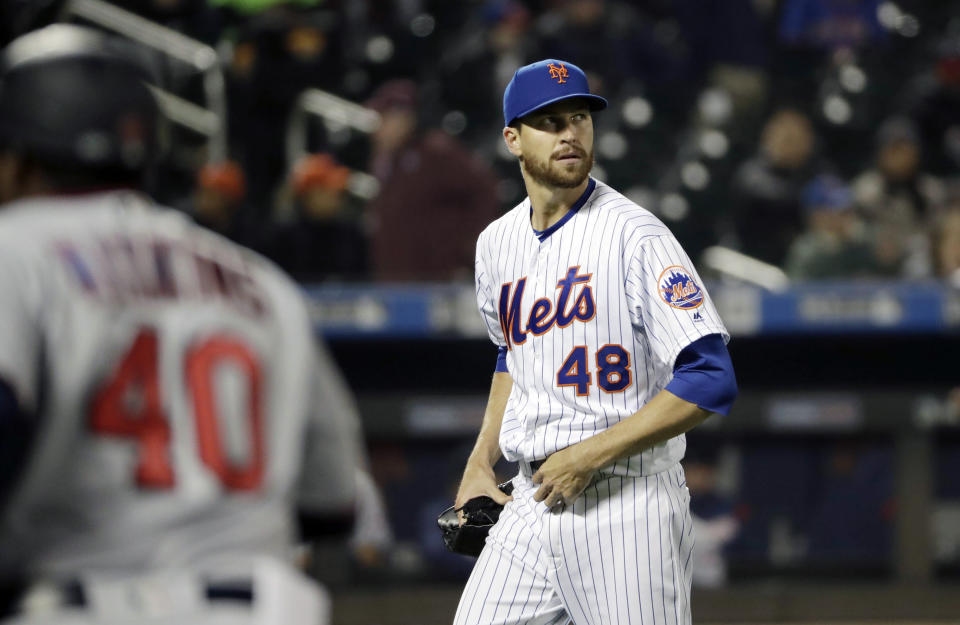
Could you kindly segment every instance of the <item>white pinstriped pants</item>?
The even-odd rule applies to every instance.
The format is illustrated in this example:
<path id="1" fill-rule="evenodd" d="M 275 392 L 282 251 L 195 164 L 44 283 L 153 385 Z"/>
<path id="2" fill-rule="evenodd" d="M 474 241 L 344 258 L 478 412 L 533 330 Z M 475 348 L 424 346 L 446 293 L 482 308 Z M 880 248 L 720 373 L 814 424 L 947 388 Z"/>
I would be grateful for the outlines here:
<path id="1" fill-rule="evenodd" d="M 694 540 L 687 488 L 682 467 L 678 464 L 661 473 L 643 477 L 606 476 L 589 486 L 574 503 L 552 511 L 531 499 L 537 488 L 523 473 L 514 478 L 513 501 L 508 503 L 490 534 L 462 594 L 454 625 L 548 625 L 570 623 L 581 625 L 690 625 L 691 556 Z"/>

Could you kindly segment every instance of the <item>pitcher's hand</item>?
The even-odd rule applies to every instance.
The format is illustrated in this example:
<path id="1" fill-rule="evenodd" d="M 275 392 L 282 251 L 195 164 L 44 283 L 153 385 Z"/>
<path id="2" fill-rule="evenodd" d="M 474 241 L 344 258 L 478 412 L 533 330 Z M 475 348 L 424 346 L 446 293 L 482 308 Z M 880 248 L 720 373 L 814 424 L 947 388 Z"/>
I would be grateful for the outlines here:
<path id="1" fill-rule="evenodd" d="M 512 496 L 505 493 L 499 489 L 496 476 L 492 468 L 481 463 L 473 463 L 468 461 L 456 495 L 454 506 L 459 509 L 469 500 L 480 496 L 488 496 L 500 505 L 505 505 L 508 501 L 512 500 Z M 461 515 L 461 524 L 463 520 Z"/>
<path id="2" fill-rule="evenodd" d="M 595 470 L 582 461 L 576 444 L 551 454 L 532 477 L 533 483 L 541 486 L 534 495 L 534 500 L 538 502 L 544 502 L 549 509 L 558 504 L 572 504 L 590 483 L 594 476 Z"/>

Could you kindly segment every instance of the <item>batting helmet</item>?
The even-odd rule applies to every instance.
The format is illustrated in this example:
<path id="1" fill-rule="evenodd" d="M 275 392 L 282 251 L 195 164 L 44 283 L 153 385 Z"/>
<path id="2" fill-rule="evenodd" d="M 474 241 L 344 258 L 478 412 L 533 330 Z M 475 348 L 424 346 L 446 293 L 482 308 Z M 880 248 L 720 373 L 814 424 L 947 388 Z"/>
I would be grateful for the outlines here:
<path id="1" fill-rule="evenodd" d="M 55 24 L 17 38 L 4 49 L 0 58 L 0 146 L 56 166 L 97 170 L 144 171 L 157 152 L 158 106 L 146 82 L 150 78 L 146 66 L 138 61 L 138 51 L 125 42 L 89 28 L 65 24 Z"/>

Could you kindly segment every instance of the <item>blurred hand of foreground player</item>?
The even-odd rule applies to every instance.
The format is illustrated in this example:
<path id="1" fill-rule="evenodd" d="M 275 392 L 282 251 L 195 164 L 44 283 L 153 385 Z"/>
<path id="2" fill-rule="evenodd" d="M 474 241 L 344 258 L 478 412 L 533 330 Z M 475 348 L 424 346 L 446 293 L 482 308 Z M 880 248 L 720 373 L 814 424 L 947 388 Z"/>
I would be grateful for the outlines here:
<path id="1" fill-rule="evenodd" d="M 582 461 L 576 444 L 551 454 L 533 476 L 532 482 L 541 486 L 534 495 L 534 500 L 538 502 L 544 502 L 547 507 L 551 508 L 558 504 L 572 504 L 580 495 L 589 484 L 594 476 L 595 471 L 589 463 Z"/>
<path id="2" fill-rule="evenodd" d="M 492 468 L 481 460 L 475 460 L 472 456 L 467 464 L 454 502 L 456 508 L 460 508 L 470 499 L 481 496 L 488 496 L 500 505 L 505 505 L 508 501 L 512 500 L 512 496 L 508 495 L 499 489 L 496 476 Z M 461 514 L 461 525 L 464 519 Z"/>

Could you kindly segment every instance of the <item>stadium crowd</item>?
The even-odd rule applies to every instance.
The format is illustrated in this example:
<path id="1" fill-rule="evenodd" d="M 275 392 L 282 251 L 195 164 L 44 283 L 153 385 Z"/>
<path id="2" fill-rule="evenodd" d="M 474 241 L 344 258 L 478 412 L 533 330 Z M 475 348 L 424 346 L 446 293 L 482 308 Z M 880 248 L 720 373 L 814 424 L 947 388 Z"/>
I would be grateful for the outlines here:
<path id="1" fill-rule="evenodd" d="M 661 216 L 695 258 L 708 246 L 723 245 L 778 266 L 796 280 L 864 277 L 960 280 L 960 1 L 900 0 L 473 0 L 464 2 L 347 0 L 114 0 L 117 4 L 216 47 L 226 67 L 230 160 L 210 163 L 207 154 L 184 160 L 161 191 L 204 224 L 269 255 L 301 280 L 469 280 L 475 236 L 484 225 L 523 198 L 518 169 L 499 138 L 501 91 L 517 66 L 544 56 L 572 60 L 587 71 L 594 89 L 612 101 L 612 109 L 596 117 L 595 174 Z M 309 154 L 292 162 L 286 147 L 288 121 L 300 93 L 314 87 L 377 110 L 383 122 L 369 135 L 318 119 L 307 128 Z M 175 93 L 197 91 L 196 81 L 171 70 L 166 77 Z M 374 176 L 378 193 L 358 193 L 352 180 L 358 171 Z"/>

